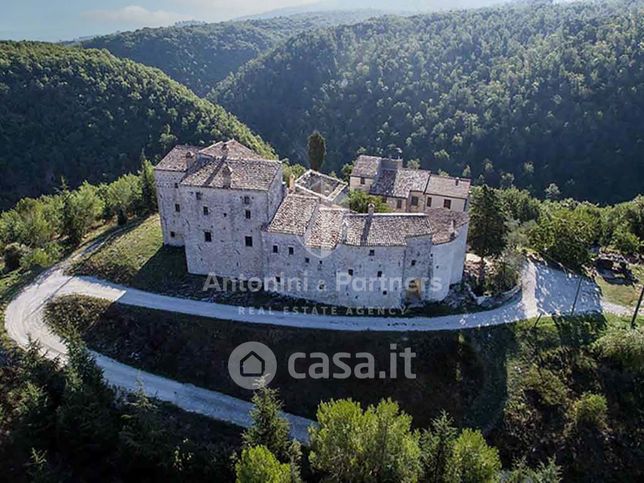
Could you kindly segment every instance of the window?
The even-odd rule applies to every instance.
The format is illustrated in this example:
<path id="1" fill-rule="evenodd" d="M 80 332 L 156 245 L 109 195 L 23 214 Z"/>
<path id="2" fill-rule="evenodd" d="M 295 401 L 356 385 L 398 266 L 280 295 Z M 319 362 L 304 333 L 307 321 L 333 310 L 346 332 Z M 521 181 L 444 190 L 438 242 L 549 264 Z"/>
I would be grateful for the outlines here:
<path id="1" fill-rule="evenodd" d="M 324 291 L 325 289 L 325 284 L 324 282 L 320 282 L 318 287 L 319 291 Z"/>
<path id="2" fill-rule="evenodd" d="M 208 214 L 209 216 L 209 210 L 207 206 L 203 206 L 203 215 L 207 216 Z"/>
<path id="3" fill-rule="evenodd" d="M 402 200 L 397 200 L 397 206 L 396 204 L 397 209 L 402 209 Z"/>
<path id="4" fill-rule="evenodd" d="M 377 277 L 380 278 L 382 278 L 383 273 L 382 271 L 378 271 L 377 273 Z"/>
<path id="5" fill-rule="evenodd" d="M 200 192 L 196 192 L 196 199 L 200 201 L 201 199 L 202 201 L 202 193 Z"/>
<path id="6" fill-rule="evenodd" d="M 204 234 L 204 241 L 207 242 L 211 242 L 212 240 L 212 233 L 209 231 L 205 231 Z"/>
<path id="7" fill-rule="evenodd" d="M 272 251 L 274 252 L 272 253 L 279 253 L 279 249 L 278 245 L 273 245 Z"/>
<path id="8" fill-rule="evenodd" d="M 275 279 L 276 283 L 279 284 L 281 283 L 281 278 L 280 276 L 276 276 Z"/>
<path id="9" fill-rule="evenodd" d="M 374 249 L 370 249 L 369 252 L 369 256 L 373 257 L 374 255 L 375 257 L 375 251 Z"/>
<path id="10" fill-rule="evenodd" d="M 387 295 L 388 294 L 387 290 L 385 290 L 381 293 L 383 293 L 383 295 Z"/>
<path id="11" fill-rule="evenodd" d="M 178 183 L 174 183 L 174 188 L 177 189 L 178 187 Z"/>
<path id="12" fill-rule="evenodd" d="M 360 184 L 363 185 L 365 184 L 365 179 L 364 177 L 360 177 Z"/>
<path id="13" fill-rule="evenodd" d="M 170 232 L 170 237 L 173 238 L 175 238 L 175 232 L 173 231 Z"/>
<path id="14" fill-rule="evenodd" d="M 416 265 L 416 260 L 411 260 L 411 265 L 412 267 Z"/>
<path id="15" fill-rule="evenodd" d="M 348 269 L 348 274 L 349 276 L 353 276 L 354 271 L 352 270 L 354 269 Z"/>
<path id="16" fill-rule="evenodd" d="M 175 212 L 180 212 L 180 206 L 179 204 L 175 204 Z"/>
<path id="17" fill-rule="evenodd" d="M 310 263 L 310 258 L 306 257 L 305 258 L 305 263 L 308 264 Z"/>
<path id="18" fill-rule="evenodd" d="M 245 218 L 247 219 L 251 219 L 251 211 L 249 210 L 245 210 Z"/>
<path id="19" fill-rule="evenodd" d="M 246 236 L 245 239 L 245 246 L 248 247 L 252 247 L 253 245 L 253 240 L 252 236 Z"/>
<path id="20" fill-rule="evenodd" d="M 250 203 L 250 197 L 248 196 L 244 196 L 243 198 L 243 202 L 245 205 L 249 205 Z"/>
<path id="21" fill-rule="evenodd" d="M 444 202 L 444 208 L 452 209 L 451 208 L 451 200 L 447 199 L 445 199 Z"/>
<path id="22" fill-rule="evenodd" d="M 411 199 L 411 205 L 414 206 L 418 206 L 418 197 L 416 196 L 412 196 Z"/>
<path id="23" fill-rule="evenodd" d="M 288 249 L 288 253 L 289 255 L 293 255 L 294 253 L 294 248 L 289 246 Z"/>
<path id="24" fill-rule="evenodd" d="M 428 197 L 427 200 L 427 207 L 431 207 L 432 205 L 432 197 Z"/>

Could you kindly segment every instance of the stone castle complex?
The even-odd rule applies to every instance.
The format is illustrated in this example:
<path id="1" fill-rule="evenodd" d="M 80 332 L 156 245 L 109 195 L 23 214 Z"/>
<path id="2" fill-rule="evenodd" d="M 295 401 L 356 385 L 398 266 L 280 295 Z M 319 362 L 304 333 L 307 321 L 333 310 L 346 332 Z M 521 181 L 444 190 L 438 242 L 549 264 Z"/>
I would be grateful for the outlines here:
<path id="1" fill-rule="evenodd" d="M 470 180 L 435 175 L 429 171 L 403 168 L 401 160 L 364 156 L 357 158 L 348 184 L 338 179 L 310 170 L 298 179 L 284 183 L 281 162 L 265 159 L 234 139 L 207 147 L 177 146 L 154 168 L 164 244 L 185 247 L 188 272 L 196 274 L 213 274 L 226 278 L 239 279 L 260 278 L 266 290 L 333 305 L 352 307 L 391 307 L 445 299 L 451 286 L 461 281 L 465 261 Z M 354 213 L 347 208 L 348 190 L 361 190 L 380 197 L 390 206 L 392 213 L 374 213 L 371 205 L 368 213 Z"/>

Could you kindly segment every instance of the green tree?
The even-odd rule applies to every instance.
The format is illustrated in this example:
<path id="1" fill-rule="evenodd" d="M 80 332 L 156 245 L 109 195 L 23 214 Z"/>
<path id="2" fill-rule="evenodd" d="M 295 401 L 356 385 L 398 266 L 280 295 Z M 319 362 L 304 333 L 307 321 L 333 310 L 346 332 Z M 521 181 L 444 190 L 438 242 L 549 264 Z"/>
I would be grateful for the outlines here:
<path id="1" fill-rule="evenodd" d="M 287 420 L 281 415 L 282 405 L 276 390 L 263 386 L 254 393 L 252 400 L 254 407 L 250 413 L 253 423 L 242 435 L 242 439 L 244 447 L 264 446 L 282 462 L 287 462 L 291 460 L 291 443 L 289 437 L 290 426 Z"/>
<path id="2" fill-rule="evenodd" d="M 308 138 L 308 152 L 310 167 L 316 171 L 320 171 L 324 163 L 326 152 L 326 142 L 323 136 L 318 131 L 314 131 Z"/>
<path id="3" fill-rule="evenodd" d="M 154 175 L 154 169 L 151 163 L 147 159 L 143 159 L 139 173 L 139 178 L 141 193 L 141 208 L 143 213 L 152 213 L 157 211 L 156 185 Z"/>
<path id="4" fill-rule="evenodd" d="M 605 396 L 599 394 L 585 393 L 572 405 L 572 419 L 577 426 L 588 426 L 603 429 L 607 426 L 607 402 Z"/>
<path id="5" fill-rule="evenodd" d="M 555 201 L 561 199 L 561 192 L 559 188 L 555 183 L 551 183 L 545 190 L 545 195 L 547 200 Z"/>
<path id="6" fill-rule="evenodd" d="M 346 203 L 351 210 L 360 213 L 367 213 L 370 204 L 374 204 L 374 211 L 377 213 L 383 213 L 392 211 L 389 206 L 381 197 L 368 194 L 359 190 L 354 190 L 349 193 Z"/>
<path id="7" fill-rule="evenodd" d="M 558 483 L 562 480 L 561 475 L 561 470 L 553 458 L 549 460 L 547 464 L 541 463 L 536 469 L 530 468 L 526 463 L 524 458 L 518 461 L 504 479 L 504 482 L 509 483 L 524 483 L 528 482 L 539 483 Z"/>
<path id="8" fill-rule="evenodd" d="M 484 282 L 485 266 L 485 257 L 498 257 L 505 248 L 509 230 L 507 225 L 501 200 L 497 192 L 484 184 L 480 189 L 474 190 L 471 197 L 469 233 L 468 241 L 473 251 L 481 257 L 480 274 L 480 284 Z"/>
<path id="9" fill-rule="evenodd" d="M 468 429 L 464 429 L 454 443 L 452 455 L 448 464 L 449 472 L 448 481 L 464 483 L 478 483 L 497 482 L 500 480 L 501 462 L 498 452 L 495 448 L 488 446 L 481 432 Z"/>
<path id="10" fill-rule="evenodd" d="M 63 198 L 62 227 L 62 234 L 67 237 L 68 241 L 75 246 L 79 244 L 102 212 L 104 207 L 102 200 L 97 196 L 96 187 L 84 182 L 79 189 L 71 192 L 65 189 L 62 194 Z"/>
<path id="11" fill-rule="evenodd" d="M 240 460 L 237 462 L 235 467 L 237 483 L 292 483 L 290 469 L 288 464 L 280 463 L 276 457 L 265 447 L 261 446 L 248 447 L 243 449 Z"/>
<path id="12" fill-rule="evenodd" d="M 318 427 L 310 427 L 311 452 L 309 458 L 312 467 L 333 481 L 346 481 L 365 482 L 369 481 L 398 482 L 406 482 L 417 481 L 422 471 L 421 465 L 420 434 L 411 430 L 411 417 L 401 412 L 397 404 L 389 400 L 380 402 L 376 407 L 370 405 L 364 412 L 359 404 L 350 400 L 339 400 L 320 404 L 317 414 Z"/>
<path id="13" fill-rule="evenodd" d="M 578 269 L 590 263 L 591 259 L 590 250 L 597 237 L 597 226 L 598 218 L 588 211 L 583 209 L 571 209 L 561 206 L 552 206 L 547 210 L 543 211 L 537 223 L 528 234 L 531 246 L 547 258 L 555 261 L 571 268 Z"/>
<path id="14" fill-rule="evenodd" d="M 422 452 L 422 460 L 424 476 L 424 481 L 430 482 L 441 483 L 445 480 L 448 474 L 448 468 L 453 450 L 454 443 L 458 435 L 458 430 L 453 426 L 453 422 L 446 412 L 442 412 L 440 416 L 432 421 L 430 429 L 423 432 L 420 441 Z"/>

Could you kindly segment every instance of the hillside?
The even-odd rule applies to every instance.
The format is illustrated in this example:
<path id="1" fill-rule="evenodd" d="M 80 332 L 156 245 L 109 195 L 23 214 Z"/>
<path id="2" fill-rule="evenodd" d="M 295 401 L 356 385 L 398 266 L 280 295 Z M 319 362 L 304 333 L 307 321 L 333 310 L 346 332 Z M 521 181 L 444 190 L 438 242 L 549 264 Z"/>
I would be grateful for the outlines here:
<path id="1" fill-rule="evenodd" d="M 563 195 L 609 203 L 626 199 L 644 191 L 644 177 L 640 176 L 644 157 L 644 55 L 642 47 L 644 28 L 644 1 L 628 2 L 520 5 L 434 14 L 406 18 L 386 17 L 352 25 L 300 34 L 268 54 L 252 62 L 221 83 L 211 95 L 295 163 L 306 160 L 306 137 L 316 128 L 327 138 L 327 171 L 336 170 L 353 159 L 359 149 L 390 156 L 399 147 L 405 159 L 421 159 L 423 167 L 478 178 L 494 185 L 516 184 L 542 196 L 549 183 L 556 183 Z"/>
<path id="2" fill-rule="evenodd" d="M 110 180 L 123 173 L 137 170 L 142 148 L 150 159 L 163 154 L 176 142 L 203 144 L 215 140 L 234 137 L 268 155 L 272 155 L 272 150 L 235 118 L 219 107 L 197 97 L 191 92 L 159 71 L 117 58 L 104 51 L 78 49 L 38 43 L 0 42 L 0 184 L 0 208 L 6 208 L 21 198 L 54 191 L 63 176 L 69 185 L 74 186 L 85 180 L 96 182 Z"/>
<path id="3" fill-rule="evenodd" d="M 187 86 L 199 95 L 205 95 L 221 80 L 247 62 L 272 48 L 289 37 L 308 30 L 362 21 L 377 15 L 377 10 L 364 11 L 311 13 L 270 19 L 223 22 L 202 25 L 150 28 L 98 37 L 79 43 L 84 48 L 105 48 L 116 56 L 130 59 L 143 64 L 159 68 L 171 77 Z"/>

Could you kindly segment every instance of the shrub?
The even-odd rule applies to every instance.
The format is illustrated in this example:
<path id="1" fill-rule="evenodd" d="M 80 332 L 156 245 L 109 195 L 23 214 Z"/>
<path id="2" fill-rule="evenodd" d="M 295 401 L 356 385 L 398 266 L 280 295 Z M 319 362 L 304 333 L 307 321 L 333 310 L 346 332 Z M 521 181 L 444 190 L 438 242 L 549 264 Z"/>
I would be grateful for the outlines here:
<path id="1" fill-rule="evenodd" d="M 567 390 L 565 385 L 555 373 L 547 369 L 538 367 L 533 364 L 528 371 L 523 382 L 524 386 L 524 390 L 528 390 L 534 392 L 538 397 L 541 403 L 548 406 L 561 406 L 566 403 L 567 395 Z"/>
<path id="2" fill-rule="evenodd" d="M 340 400 L 320 404 L 317 413 L 318 426 L 310 429 L 311 449 L 309 460 L 313 468 L 321 472 L 333 481 L 394 481 L 398 482 L 417 481 L 421 472 L 419 433 L 411 431 L 411 417 L 399 411 L 398 405 L 390 400 L 382 401 L 375 407 L 370 405 L 364 412 L 358 403 L 348 400 Z"/>
<path id="3" fill-rule="evenodd" d="M 644 373 L 644 330 L 641 326 L 633 329 L 625 328 L 610 328 L 607 333 L 597 340 L 594 345 L 595 350 L 603 357 L 618 363 L 627 368 L 635 372 Z"/>
<path id="4" fill-rule="evenodd" d="M 601 428 L 606 427 L 607 413 L 607 404 L 606 399 L 603 395 L 590 393 L 585 393 L 573 404 L 572 411 L 573 422 L 578 426 L 585 425 Z"/>
<path id="5" fill-rule="evenodd" d="M 236 464 L 236 479 L 237 483 L 287 483 L 291 481 L 289 464 L 280 463 L 276 458 L 268 449 L 263 446 L 255 446 L 257 447 L 247 448 L 242 451 L 241 458 Z"/>
<path id="6" fill-rule="evenodd" d="M 15 242 L 9 244 L 5 247 L 3 255 L 4 259 L 5 269 L 8 271 L 12 271 L 17 269 L 20 267 L 22 259 L 28 252 L 28 248 L 20 243 Z"/>
<path id="7" fill-rule="evenodd" d="M 500 480 L 501 462 L 497 449 L 487 445 L 486 441 L 480 431 L 476 431 L 469 429 L 465 429 L 454 443 L 452 455 L 449 463 L 448 476 L 447 480 L 451 482 L 474 483 L 495 482 Z"/>

